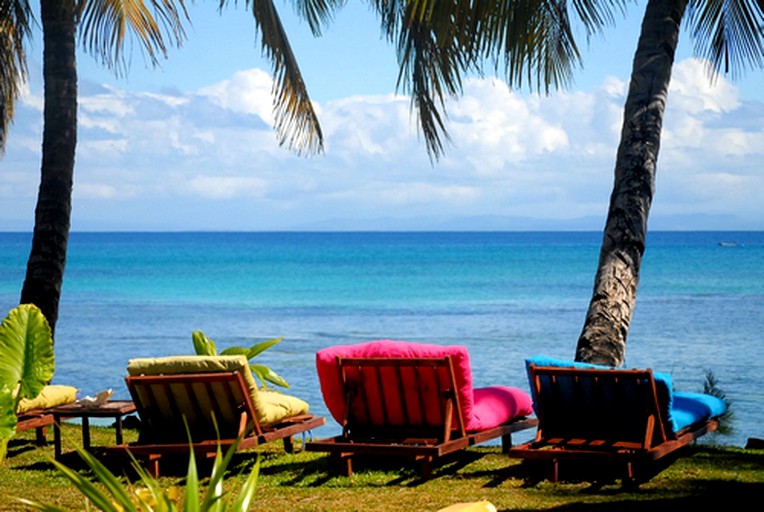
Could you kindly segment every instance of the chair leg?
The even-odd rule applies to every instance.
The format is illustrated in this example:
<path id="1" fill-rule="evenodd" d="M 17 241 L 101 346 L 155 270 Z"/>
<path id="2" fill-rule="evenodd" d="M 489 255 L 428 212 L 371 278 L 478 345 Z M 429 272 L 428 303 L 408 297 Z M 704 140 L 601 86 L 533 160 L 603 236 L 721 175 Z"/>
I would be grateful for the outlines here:
<path id="1" fill-rule="evenodd" d="M 36 438 L 35 442 L 37 446 L 43 446 L 47 444 L 46 433 L 46 428 L 44 427 L 38 427 L 36 430 Z"/>
<path id="2" fill-rule="evenodd" d="M 509 434 L 506 434 L 501 437 L 501 441 L 502 453 L 505 454 L 509 453 L 509 451 L 512 446 L 512 438 L 511 433 L 507 433 Z"/>
<path id="3" fill-rule="evenodd" d="M 552 459 L 549 471 L 548 480 L 553 483 L 559 482 L 559 461 L 556 459 Z"/>
<path id="4" fill-rule="evenodd" d="M 425 480 L 429 480 L 432 476 L 433 468 L 433 456 L 424 456 L 420 461 L 420 473 L 421 477 Z"/>
<path id="5" fill-rule="evenodd" d="M 339 469 L 339 474 L 342 476 L 348 477 L 352 475 L 353 472 L 352 467 L 352 455 L 347 453 L 335 453 L 332 455 L 333 463 L 337 465 Z"/>
<path id="6" fill-rule="evenodd" d="M 160 475 L 160 463 L 161 455 L 157 454 L 153 454 L 148 456 L 147 461 L 147 469 L 150 475 L 157 479 Z"/>

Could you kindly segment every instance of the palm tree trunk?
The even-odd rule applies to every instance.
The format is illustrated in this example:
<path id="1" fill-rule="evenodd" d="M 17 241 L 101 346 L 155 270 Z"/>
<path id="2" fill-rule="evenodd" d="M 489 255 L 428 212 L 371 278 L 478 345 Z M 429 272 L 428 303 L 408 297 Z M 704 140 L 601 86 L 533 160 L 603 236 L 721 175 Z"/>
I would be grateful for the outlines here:
<path id="1" fill-rule="evenodd" d="M 640 268 L 645 246 L 648 216 L 654 192 L 656 169 L 664 113 L 680 26 L 688 0 L 650 0 L 647 5 L 633 67 L 615 168 L 615 177 L 594 286 L 592 298 L 576 351 L 576 361 L 622 366 L 624 362 L 627 336 L 635 305 Z"/>
<path id="2" fill-rule="evenodd" d="M 77 123 L 77 75 L 75 49 L 75 21 L 73 0 L 40 0 L 43 34 L 44 122 L 42 148 L 41 179 L 35 215 L 35 223 L 31 250 L 27 266 L 27 272 L 21 295 L 21 303 L 33 303 L 40 308 L 54 331 L 58 316 L 58 307 L 62 284 L 69 236 Z"/>

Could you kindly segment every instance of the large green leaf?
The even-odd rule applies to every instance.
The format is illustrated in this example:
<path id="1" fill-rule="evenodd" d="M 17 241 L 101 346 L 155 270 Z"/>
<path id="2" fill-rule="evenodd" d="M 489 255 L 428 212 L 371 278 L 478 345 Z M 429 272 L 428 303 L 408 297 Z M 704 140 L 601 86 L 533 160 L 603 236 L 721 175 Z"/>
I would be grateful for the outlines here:
<path id="1" fill-rule="evenodd" d="M 8 441 L 15 433 L 17 422 L 16 411 L 17 405 L 22 398 L 33 399 L 40 393 L 45 385 L 52 379 L 55 367 L 52 334 L 48 322 L 38 307 L 30 304 L 14 307 L 0 325 L 0 462 L 4 461 Z"/>
<path id="2" fill-rule="evenodd" d="M 0 385 L 7 385 L 14 391 L 18 386 L 17 401 L 21 398 L 35 398 L 47 383 L 52 379 L 55 368 L 52 334 L 48 322 L 37 306 L 25 304 L 12 309 L 0 325 Z"/>

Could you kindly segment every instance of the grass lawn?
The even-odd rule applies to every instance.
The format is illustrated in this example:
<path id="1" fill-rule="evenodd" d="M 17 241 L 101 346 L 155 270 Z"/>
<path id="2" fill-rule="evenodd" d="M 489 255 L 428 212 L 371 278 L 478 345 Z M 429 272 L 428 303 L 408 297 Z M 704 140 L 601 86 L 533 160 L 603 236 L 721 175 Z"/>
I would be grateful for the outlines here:
<path id="1" fill-rule="evenodd" d="M 736 510 L 743 510 L 760 501 L 764 493 L 764 451 L 706 445 L 692 446 L 676 462 L 638 489 L 626 491 L 617 483 L 597 487 L 587 483 L 530 483 L 525 480 L 525 467 L 501 454 L 498 446 L 471 449 L 456 455 L 436 467 L 433 479 L 426 481 L 419 480 L 414 466 L 403 461 L 357 461 L 355 474 L 350 478 L 334 476 L 327 455 L 316 453 L 284 454 L 279 443 L 259 449 L 261 466 L 255 509 L 271 512 L 286 511 L 434 511 L 454 503 L 488 500 L 500 510 L 605 511 L 663 511 L 706 510 L 716 507 L 732 507 Z M 13 497 L 25 497 L 73 511 L 85 510 L 84 499 L 50 463 L 53 453 L 52 443 L 42 447 L 35 446 L 33 433 L 25 432 L 17 435 L 10 445 L 8 458 L 0 467 L 0 511 L 28 510 L 15 501 Z M 63 428 L 64 463 L 74 468 L 82 469 L 83 465 L 72 449 L 80 440 L 80 425 L 66 424 Z M 226 484 L 237 490 L 256 459 L 256 452 L 239 453 Z M 108 428 L 91 427 L 93 446 L 114 443 L 114 431 Z M 183 485 L 184 468 L 175 476 L 163 476 L 160 481 L 168 487 Z M 126 440 L 134 439 L 135 432 L 127 431 Z"/>

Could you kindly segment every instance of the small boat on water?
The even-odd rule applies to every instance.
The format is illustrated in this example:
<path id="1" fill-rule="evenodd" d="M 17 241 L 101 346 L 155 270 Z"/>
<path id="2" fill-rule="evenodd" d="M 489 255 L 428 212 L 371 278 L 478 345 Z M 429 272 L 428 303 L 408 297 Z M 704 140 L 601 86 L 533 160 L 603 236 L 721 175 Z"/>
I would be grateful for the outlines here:
<path id="1" fill-rule="evenodd" d="M 719 244 L 719 246 L 724 247 L 735 247 L 737 246 L 737 242 L 735 241 L 720 241 Z"/>

